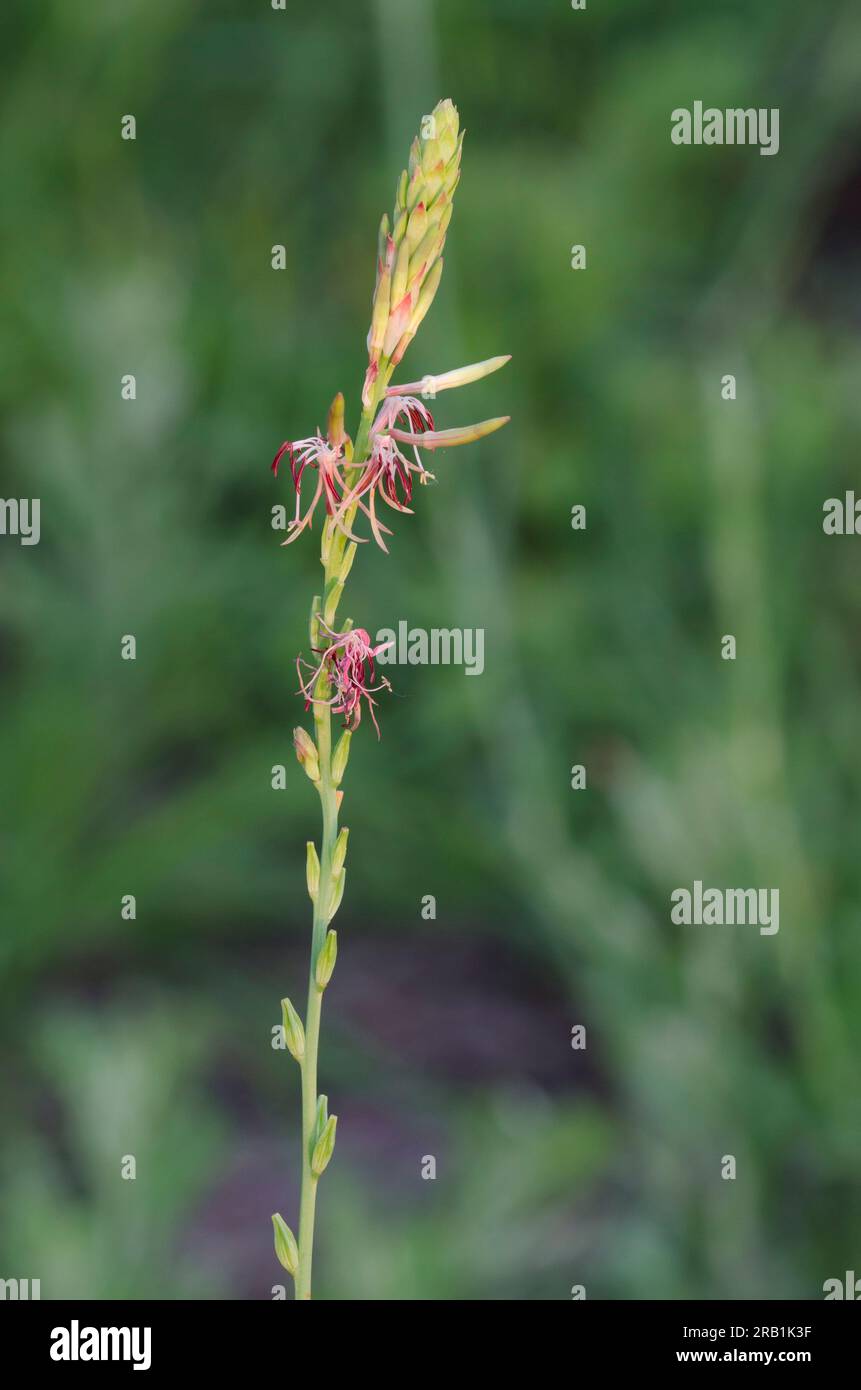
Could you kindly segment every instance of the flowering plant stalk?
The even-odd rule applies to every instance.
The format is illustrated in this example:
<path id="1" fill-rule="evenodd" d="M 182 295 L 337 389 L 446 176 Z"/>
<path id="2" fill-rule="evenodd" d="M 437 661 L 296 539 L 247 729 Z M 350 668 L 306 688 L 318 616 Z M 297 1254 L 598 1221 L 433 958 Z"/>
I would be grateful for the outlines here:
<path id="1" fill-rule="evenodd" d="M 505 356 L 403 385 L 390 385 L 391 378 L 433 301 L 443 270 L 442 254 L 459 177 L 463 137 L 455 105 L 445 99 L 424 120 L 398 184 L 392 220 L 385 214 L 380 224 L 376 276 L 361 415 L 355 441 L 344 431 L 344 395 L 337 394 L 329 410 L 326 433 L 282 443 L 272 463 L 275 475 L 286 459 L 295 496 L 295 514 L 283 544 L 289 545 L 310 527 L 319 504 L 324 506 L 321 548 L 324 592 L 313 599 L 310 623 L 311 660 L 298 657 L 299 692 L 313 715 L 313 734 L 301 726 L 293 731 L 296 757 L 320 795 L 323 835 L 319 853 L 313 841 L 307 843 L 306 878 L 314 913 L 307 1004 L 304 1022 L 289 999 L 282 1000 L 283 1040 L 302 1071 L 302 1162 L 298 1241 L 279 1212 L 272 1216 L 276 1255 L 294 1279 L 296 1299 L 310 1299 L 317 1186 L 334 1150 L 337 1117 L 328 1113 L 327 1097 L 316 1090 L 322 998 L 334 970 L 339 945 L 331 923 L 341 903 L 345 885 L 348 830 L 338 824 L 351 739 L 366 707 L 379 738 L 375 696 L 391 686 L 375 672 L 375 658 L 383 648 L 372 644 L 368 631 L 347 621 L 337 629 L 338 608 L 358 546 L 372 537 L 384 552 L 390 531 L 377 512 L 381 501 L 394 513 L 411 513 L 415 480 L 424 485 L 433 478 L 422 462 L 421 451 L 455 446 L 479 439 L 508 422 L 506 416 L 459 428 L 438 430 L 425 400 L 490 374 L 510 359 Z M 332 714 L 343 716 L 343 730 L 333 748 Z M 314 479 L 309 502 L 302 490 L 308 476 Z M 356 535 L 357 523 L 366 525 L 371 536 Z"/>

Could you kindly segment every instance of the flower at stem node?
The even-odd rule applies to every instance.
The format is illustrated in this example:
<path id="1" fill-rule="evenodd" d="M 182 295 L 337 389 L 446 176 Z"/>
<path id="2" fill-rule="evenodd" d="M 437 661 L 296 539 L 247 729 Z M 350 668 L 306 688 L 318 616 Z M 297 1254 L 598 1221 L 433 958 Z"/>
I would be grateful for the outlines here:
<path id="1" fill-rule="evenodd" d="M 288 997 L 281 1001 L 284 1038 L 288 1049 L 293 1057 L 301 1063 L 305 1053 L 305 1035 L 302 1021 Z"/>
<path id="2" fill-rule="evenodd" d="M 334 786 L 338 787 L 343 778 L 349 756 L 350 744 L 353 733 L 349 730 L 345 730 L 341 736 L 336 746 L 332 757 L 331 768 L 331 777 Z"/>
<path id="3" fill-rule="evenodd" d="M 307 710 L 313 706 L 329 706 L 334 714 L 345 714 L 345 726 L 352 731 L 359 726 L 362 712 L 362 699 L 366 700 L 378 737 L 379 728 L 374 712 L 375 701 L 372 696 L 378 691 L 392 687 L 385 677 L 376 686 L 374 659 L 381 651 L 392 645 L 391 641 L 373 646 L 367 630 L 355 628 L 336 633 L 322 619 L 318 619 L 321 640 L 329 643 L 324 650 L 315 652 L 321 657 L 317 665 L 297 659 L 297 668 L 300 680 L 300 693 L 304 696 Z M 326 693 L 334 686 L 334 694 L 320 693 L 319 684 L 324 684 Z M 303 667 L 311 673 L 303 676 Z"/>
<path id="4" fill-rule="evenodd" d="M 327 1120 L 315 1144 L 311 1160 L 311 1169 L 314 1176 L 319 1178 L 322 1174 L 330 1161 L 334 1149 L 338 1116 L 332 1115 Z"/>
<path id="5" fill-rule="evenodd" d="M 294 1278 L 298 1270 L 299 1258 L 297 1242 L 290 1228 L 284 1221 L 279 1212 L 271 1217 L 274 1231 L 274 1244 L 276 1256 L 281 1264 Z"/>
<path id="6" fill-rule="evenodd" d="M 305 729 L 301 727 L 296 727 L 293 732 L 293 742 L 297 759 L 311 781 L 318 784 L 320 778 L 318 751 L 316 745 Z"/>
<path id="7" fill-rule="evenodd" d="M 306 877 L 308 892 L 312 902 L 315 903 L 318 895 L 320 879 L 320 865 L 318 855 L 313 841 L 308 841 L 306 856 Z"/>
<path id="8" fill-rule="evenodd" d="M 331 978 L 337 958 L 337 934 L 334 929 L 327 932 L 323 945 L 318 955 L 315 967 L 315 979 L 317 986 L 321 991 L 325 989 Z"/>
<path id="9" fill-rule="evenodd" d="M 342 827 L 339 833 L 334 847 L 332 861 L 332 872 L 333 878 L 337 878 L 343 868 L 346 856 L 349 833 L 348 827 Z"/>
<path id="10" fill-rule="evenodd" d="M 332 897 L 328 912 L 327 921 L 331 922 L 339 909 L 343 896 L 345 886 L 346 870 L 342 868 L 339 874 L 333 878 L 333 888 Z"/>

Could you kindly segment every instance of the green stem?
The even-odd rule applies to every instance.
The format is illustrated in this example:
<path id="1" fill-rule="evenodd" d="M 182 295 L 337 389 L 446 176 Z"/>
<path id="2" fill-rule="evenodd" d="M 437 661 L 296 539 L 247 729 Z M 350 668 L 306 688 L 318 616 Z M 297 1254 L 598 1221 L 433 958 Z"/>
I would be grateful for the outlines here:
<path id="1" fill-rule="evenodd" d="M 314 977 L 317 957 L 325 939 L 332 882 L 332 859 L 337 832 L 338 814 L 336 792 L 331 780 L 331 716 L 327 705 L 315 706 L 320 774 L 320 793 L 323 817 L 323 839 L 320 860 L 320 883 L 315 906 L 305 1029 L 305 1051 L 301 1066 L 302 1100 L 302 1168 L 299 1235 L 299 1264 L 296 1279 L 296 1299 L 307 1300 L 311 1299 L 311 1279 L 317 1179 L 311 1169 L 311 1159 L 316 1139 L 317 1107 L 317 1071 L 322 995 Z"/>
<path id="2" fill-rule="evenodd" d="M 317 986 L 315 971 L 317 958 L 324 943 L 329 919 L 332 888 L 332 859 L 338 832 L 338 798 L 331 774 L 332 743 L 330 707 L 324 701 L 329 693 L 328 677 L 322 672 L 317 692 L 321 700 L 314 708 L 320 777 L 319 786 L 323 824 L 322 851 L 320 855 L 320 883 L 314 910 L 307 1007 L 305 1022 L 305 1051 L 301 1066 L 302 1108 L 302 1167 L 298 1245 L 299 1261 L 295 1282 L 296 1300 L 310 1300 L 316 1199 L 318 1181 L 310 1167 L 316 1136 L 318 1096 L 317 1079 L 322 992 Z M 323 616 L 328 625 L 333 625 L 341 592 L 338 580 L 345 549 L 345 537 L 327 521 L 323 531 L 324 579 Z M 390 371 L 378 380 L 378 388 L 370 405 L 362 414 L 353 456 L 357 463 L 364 461 L 377 402 L 384 390 Z"/>

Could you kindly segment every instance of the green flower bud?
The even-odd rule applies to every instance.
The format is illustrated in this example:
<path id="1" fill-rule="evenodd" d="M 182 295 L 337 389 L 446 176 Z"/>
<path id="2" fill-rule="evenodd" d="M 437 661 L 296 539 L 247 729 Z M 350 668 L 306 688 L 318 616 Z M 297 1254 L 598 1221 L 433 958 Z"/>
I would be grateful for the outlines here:
<path id="1" fill-rule="evenodd" d="M 362 397 L 365 407 L 370 408 L 382 362 L 385 371 L 399 362 L 431 303 L 442 269 L 441 255 L 452 210 L 452 197 L 459 178 L 462 140 L 457 109 L 449 99 L 439 102 L 430 116 L 423 117 L 421 132 L 411 145 L 408 168 L 398 182 L 391 237 L 386 236 L 383 250 L 383 230 L 388 224 L 381 224 L 377 271 L 379 289 L 390 275 L 382 296 L 375 295 L 372 325 L 368 336 L 369 366 Z M 423 289 L 437 266 L 433 292 L 422 301 Z"/>
<path id="2" fill-rule="evenodd" d="M 344 423 L 345 413 L 345 405 L 343 393 L 339 392 L 335 397 L 329 410 L 327 426 L 327 440 L 335 448 L 340 448 L 345 439 Z"/>
<path id="3" fill-rule="evenodd" d="M 284 1221 L 280 1214 L 276 1213 L 272 1217 L 275 1253 L 282 1266 L 294 1277 L 297 1273 L 299 1261 L 299 1254 L 296 1240 L 290 1228 Z"/>
<path id="4" fill-rule="evenodd" d="M 406 243 L 411 253 L 420 244 L 428 228 L 428 215 L 423 204 L 419 204 L 410 216 L 406 236 Z"/>
<path id="5" fill-rule="evenodd" d="M 306 879 L 310 899 L 315 903 L 319 891 L 320 873 L 320 865 L 318 856 L 314 842 L 310 840 L 307 844 L 306 863 Z"/>
<path id="6" fill-rule="evenodd" d="M 337 877 L 340 873 L 344 865 L 347 849 L 349 830 L 347 827 L 342 827 L 337 838 L 333 853 L 332 866 L 332 871 L 333 877 Z"/>
<path id="7" fill-rule="evenodd" d="M 324 1094 L 318 1095 L 314 1136 L 315 1143 L 321 1135 L 328 1120 L 328 1097 Z"/>
<path id="8" fill-rule="evenodd" d="M 327 624 L 331 626 L 338 604 L 343 593 L 344 583 L 339 579 L 333 582 L 327 591 L 324 613 L 324 618 Z M 317 706 L 315 712 L 315 718 L 320 717 L 321 711 Z"/>
<path id="9" fill-rule="evenodd" d="M 410 213 L 416 208 L 419 202 L 423 201 L 425 190 L 424 180 L 420 164 L 419 164 L 411 176 L 407 189 L 407 209 Z"/>
<path id="10" fill-rule="evenodd" d="M 385 357 L 390 357 L 400 338 L 409 326 L 415 305 L 414 297 L 408 292 L 393 308 L 389 318 L 382 350 Z"/>
<path id="11" fill-rule="evenodd" d="M 387 245 L 389 233 L 389 221 L 388 214 L 384 213 L 381 219 L 378 235 L 378 271 L 380 274 L 386 263 L 387 253 Z"/>
<path id="12" fill-rule="evenodd" d="M 441 226 L 431 226 L 412 254 L 409 261 L 408 282 L 411 286 L 417 278 L 423 278 L 427 270 L 433 263 L 441 251 L 444 234 L 441 230 Z"/>
<path id="13" fill-rule="evenodd" d="M 447 163 L 457 152 L 463 137 L 459 130 L 459 117 L 457 109 L 450 99 L 442 99 L 433 110 L 433 130 L 439 158 Z"/>
<path id="14" fill-rule="evenodd" d="M 404 238 L 408 223 L 408 214 L 406 209 L 402 209 L 397 213 L 392 234 L 392 240 L 396 249 L 400 246 Z"/>
<path id="15" fill-rule="evenodd" d="M 311 781 L 318 783 L 320 776 L 317 746 L 304 728 L 296 727 L 293 732 L 293 742 L 297 759 Z"/>
<path id="16" fill-rule="evenodd" d="M 368 339 L 368 349 L 369 355 L 372 360 L 378 357 L 384 340 L 389 315 L 391 283 L 391 272 L 385 266 L 379 278 L 374 298 L 371 323 Z"/>
<path id="17" fill-rule="evenodd" d="M 425 278 L 408 330 L 414 335 L 432 303 L 438 288 L 442 276 L 443 264 L 443 259 L 439 258 L 435 263 Z"/>
<path id="18" fill-rule="evenodd" d="M 337 934 L 335 930 L 328 930 L 323 945 L 319 952 L 315 966 L 315 980 L 318 988 L 322 991 L 330 981 L 335 966 L 337 955 Z"/>
<path id="19" fill-rule="evenodd" d="M 401 360 L 405 352 L 432 303 L 441 279 L 444 260 L 440 257 L 425 278 L 415 311 L 408 327 L 397 344 L 391 356 L 392 365 L 397 365 Z"/>
<path id="20" fill-rule="evenodd" d="M 391 303 L 394 307 L 400 303 L 406 291 L 410 259 L 410 243 L 407 235 L 401 243 L 397 255 L 391 283 Z"/>
<path id="21" fill-rule="evenodd" d="M 420 380 L 404 383 L 399 383 L 397 387 L 391 387 L 387 394 L 391 396 L 425 394 L 435 396 L 443 391 L 472 383 L 498 370 L 512 359 L 508 354 L 498 356 L 437 375 L 428 374 Z"/>
<path id="22" fill-rule="evenodd" d="M 331 903 L 330 902 L 327 921 L 331 922 L 339 909 L 343 896 L 345 885 L 346 871 L 342 868 L 337 876 L 334 880 Z"/>
<path id="23" fill-rule="evenodd" d="M 301 1019 L 289 999 L 283 999 L 281 1003 L 283 1028 L 286 1045 L 291 1054 L 297 1061 L 301 1062 L 304 1056 L 305 1048 L 305 1038 L 304 1029 Z"/>
<path id="24" fill-rule="evenodd" d="M 321 1176 L 330 1161 L 334 1149 L 337 1124 L 337 1116 L 334 1115 L 328 1118 L 320 1135 L 315 1144 L 312 1155 L 311 1164 L 312 1173 L 317 1177 Z"/>
<path id="25" fill-rule="evenodd" d="M 440 146 L 436 138 L 432 136 L 422 142 L 421 162 L 423 173 L 427 176 L 442 162 L 442 158 Z M 435 117 L 433 126 L 435 130 Z"/>
<path id="26" fill-rule="evenodd" d="M 319 638 L 318 621 L 321 608 L 321 599 L 320 595 L 315 595 L 312 605 L 309 623 L 309 640 L 312 651 L 320 645 Z"/>
<path id="27" fill-rule="evenodd" d="M 428 207 L 432 206 L 434 200 L 444 188 L 445 168 L 441 160 L 434 167 L 426 171 L 424 187 L 422 196 Z"/>
<path id="28" fill-rule="evenodd" d="M 349 756 L 350 744 L 352 736 L 352 731 L 347 730 L 341 736 L 336 746 L 332 757 L 331 770 L 332 781 L 335 786 L 339 786 L 345 771 Z"/>
<path id="29" fill-rule="evenodd" d="M 355 542 L 350 542 L 346 549 L 338 575 L 338 580 L 341 586 L 345 584 L 350 572 L 357 550 L 357 546 Z"/>

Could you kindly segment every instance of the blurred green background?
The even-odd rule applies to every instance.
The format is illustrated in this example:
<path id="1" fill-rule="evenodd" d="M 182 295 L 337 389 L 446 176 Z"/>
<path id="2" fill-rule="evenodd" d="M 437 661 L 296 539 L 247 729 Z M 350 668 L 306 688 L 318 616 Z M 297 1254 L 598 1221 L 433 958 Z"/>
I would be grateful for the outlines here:
<path id="1" fill-rule="evenodd" d="M 332 1299 L 566 1299 L 582 1283 L 589 1298 L 813 1298 L 860 1259 L 858 1021 L 861 1004 L 858 709 L 861 540 L 823 536 L 822 502 L 858 485 L 861 148 L 858 5 L 781 0 L 623 0 L 573 13 L 566 0 L 334 0 L 275 11 L 263 0 L 6 0 L 0 128 L 2 495 L 41 498 L 42 543 L 0 542 L 2 848 L 0 1277 L 41 1278 L 43 1298 L 266 1298 L 285 1277 L 272 1256 L 270 1212 L 297 1219 L 298 1085 L 295 1064 L 269 1044 L 283 993 L 302 1000 L 310 932 L 303 841 L 319 834 L 317 799 L 292 757 L 295 669 L 318 572 L 318 536 L 283 551 L 269 509 L 290 496 L 268 465 L 281 439 L 313 433 L 340 387 L 357 422 L 377 229 L 421 117 L 443 95 L 457 102 L 467 137 L 441 292 L 402 368 L 401 380 L 511 351 L 505 372 L 437 402 L 440 425 L 510 412 L 507 431 L 431 463 L 439 481 L 396 528 L 389 559 L 369 545 L 358 555 L 344 612 L 365 626 L 484 627 L 487 668 L 474 680 L 455 667 L 394 667 L 378 745 L 369 726 L 355 739 L 343 811 L 352 836 L 337 969 L 325 1006 L 320 1080 L 340 1118 L 337 1153 L 320 1193 L 315 1295 Z M 781 889 L 780 933 L 670 925 L 669 892 L 693 882 Z M 694 103 L 781 108 L 781 152 L 672 145 L 670 110 Z M 737 662 L 720 660 L 722 634 L 737 636 Z M 137 662 L 119 660 L 124 633 L 137 636 Z M 572 244 L 587 245 L 587 270 L 570 269 Z M 137 401 L 121 400 L 122 374 L 136 374 Z M 737 375 L 738 400 L 721 400 L 723 374 Z M 587 506 L 587 531 L 570 529 L 573 504 Z M 737 1157 L 737 1181 L 720 1179 L 722 1155 Z M 587 790 L 570 789 L 572 765 L 587 766 Z M 136 115 L 137 141 L 119 139 L 125 113 Z M 287 765 L 287 790 L 270 789 L 276 763 Z M 587 1026 L 586 1051 L 569 1046 L 575 1024 Z M 124 1154 L 136 1156 L 137 1180 L 121 1180 Z M 287 270 L 270 268 L 276 243 L 287 246 Z M 437 1180 L 421 1180 L 423 1156 L 436 1156 Z M 436 921 L 421 919 L 424 895 L 437 896 Z"/>

